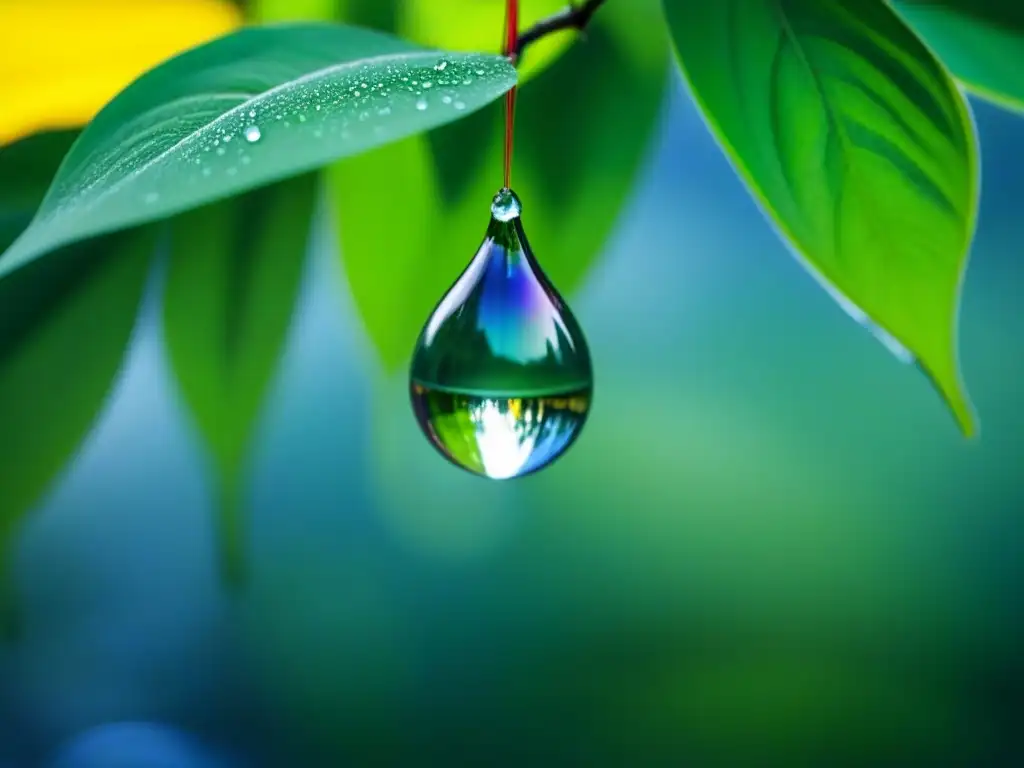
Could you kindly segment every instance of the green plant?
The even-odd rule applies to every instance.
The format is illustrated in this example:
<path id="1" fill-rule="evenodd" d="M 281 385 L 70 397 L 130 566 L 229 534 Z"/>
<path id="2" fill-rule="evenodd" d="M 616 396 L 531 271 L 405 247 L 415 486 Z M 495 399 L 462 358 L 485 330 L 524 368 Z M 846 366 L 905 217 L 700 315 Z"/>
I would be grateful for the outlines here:
<path id="1" fill-rule="evenodd" d="M 26 165 L 36 139 L 0 151 L 0 273 L 0 294 L 22 285 L 17 302 L 5 302 L 0 332 L 0 385 L 11 403 L 29 382 L 19 361 L 32 351 L 57 370 L 66 346 L 46 343 L 46 330 L 69 308 L 49 295 L 68 281 L 92 291 L 84 259 L 109 267 L 116 232 L 170 219 L 173 256 L 163 315 L 173 369 L 186 403 L 210 447 L 226 499 L 237 499 L 244 458 L 290 319 L 319 182 L 324 207 L 335 216 L 349 288 L 386 370 L 404 366 L 421 322 L 477 241 L 483 208 L 495 190 L 501 145 L 495 100 L 517 83 L 517 71 L 505 57 L 456 51 L 479 40 L 479 23 L 430 27 L 451 51 L 426 48 L 402 38 L 437 7 L 422 0 L 309 1 L 303 4 L 304 23 L 249 27 L 184 53 L 149 72 L 123 91 L 84 129 L 56 169 L 63 148 L 47 162 Z M 933 2 L 870 0 L 591 0 L 559 12 L 559 1 L 538 1 L 534 7 L 550 14 L 525 31 L 517 149 L 515 188 L 528 204 L 531 236 L 550 255 L 544 264 L 561 289 L 572 291 L 599 253 L 631 188 L 661 105 L 672 51 L 706 121 L 766 214 L 812 273 L 857 316 L 920 362 L 968 436 L 977 428 L 957 362 L 956 317 L 980 193 L 975 130 L 962 87 L 1012 108 L 1024 104 L 1017 64 L 1024 55 L 1024 21 L 1016 3 L 972 0 Z M 4 495 L 2 520 L 35 503 L 47 483 L 33 480 L 22 494 Z M 4 453 L 18 456 L 44 438 L 4 423 Z M 80 419 L 41 453 L 67 457 L 85 430 Z M 290 5 L 283 0 L 252 2 L 255 21 L 285 18 Z M 78 335 L 79 353 L 106 350 L 113 330 Z M 132 312 L 142 285 L 134 274 L 119 305 Z M 587 26 L 587 42 L 569 47 L 562 32 Z M 257 231 L 246 231 L 243 218 L 254 207 L 262 212 Z M 439 236 L 462 247 L 437 251 Z M 500 0 L 482 6 L 500 20 Z M 101 405 L 92 385 L 82 399 Z M 229 513 L 223 530 L 238 531 Z"/>

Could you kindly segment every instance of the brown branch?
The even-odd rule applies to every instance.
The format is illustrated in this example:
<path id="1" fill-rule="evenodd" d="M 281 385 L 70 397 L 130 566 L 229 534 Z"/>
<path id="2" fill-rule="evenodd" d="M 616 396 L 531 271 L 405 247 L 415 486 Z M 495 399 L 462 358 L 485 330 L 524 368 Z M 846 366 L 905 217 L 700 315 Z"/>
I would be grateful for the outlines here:
<path id="1" fill-rule="evenodd" d="M 528 46 L 549 35 L 561 31 L 574 29 L 582 33 L 590 23 L 594 14 L 607 0 L 584 0 L 578 3 L 571 3 L 568 7 L 546 19 L 541 20 L 520 34 L 515 50 L 511 56 L 513 63 L 517 63 Z"/>

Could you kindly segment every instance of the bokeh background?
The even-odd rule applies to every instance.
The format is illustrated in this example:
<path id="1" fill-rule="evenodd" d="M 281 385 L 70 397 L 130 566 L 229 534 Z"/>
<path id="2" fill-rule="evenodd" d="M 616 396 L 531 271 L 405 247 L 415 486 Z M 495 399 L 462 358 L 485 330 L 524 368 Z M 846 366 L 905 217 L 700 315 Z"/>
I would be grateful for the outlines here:
<path id="1" fill-rule="evenodd" d="M 157 259 L 120 374 L 82 445 L 17 524 L 2 562 L 9 573 L 12 628 L 0 645 L 0 765 L 75 768 L 384 765 L 1023 765 L 1024 513 L 1022 398 L 1024 118 L 973 101 L 982 149 L 984 193 L 961 315 L 962 364 L 982 425 L 980 440 L 965 441 L 929 382 L 843 313 L 785 250 L 711 138 L 677 74 L 671 73 L 631 188 L 596 259 L 572 278 L 568 298 L 588 333 L 598 377 L 593 415 L 577 447 L 547 472 L 511 483 L 490 483 L 459 472 L 437 456 L 413 423 L 403 371 L 382 361 L 379 330 L 355 300 L 333 210 L 317 207 L 296 305 L 246 458 L 237 544 L 242 574 L 225 576 L 217 470 L 168 363 L 162 302 L 168 255 Z M 467 262 L 478 243 L 460 232 L 433 245 L 449 263 Z M 378 254 L 381 285 L 406 263 L 391 242 Z M 538 259 L 548 264 L 549 243 L 533 234 Z M 0 467 L 0 495 L 19 467 Z M 479 199 L 479 235 L 486 224 L 489 198 Z M 553 278 L 573 271 L 552 254 Z M 600 183 L 601 155 L 584 158 Z M 524 193 L 526 232 L 536 203 Z M 59 392 L 66 382 L 46 379 L 37 387 Z M 545 121 L 523 109 L 520 121 Z"/>

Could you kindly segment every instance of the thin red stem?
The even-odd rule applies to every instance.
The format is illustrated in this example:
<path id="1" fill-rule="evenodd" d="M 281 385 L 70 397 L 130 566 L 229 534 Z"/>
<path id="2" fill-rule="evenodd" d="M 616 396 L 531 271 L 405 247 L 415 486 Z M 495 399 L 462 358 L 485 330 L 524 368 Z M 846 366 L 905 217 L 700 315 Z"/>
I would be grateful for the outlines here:
<path id="1" fill-rule="evenodd" d="M 517 87 L 513 87 L 506 93 L 505 147 L 504 156 L 504 188 L 511 188 L 511 171 L 513 148 L 514 122 Z M 505 34 L 505 44 L 504 55 L 515 58 L 518 49 L 519 33 L 519 9 L 518 0 L 507 0 L 506 9 Z"/>

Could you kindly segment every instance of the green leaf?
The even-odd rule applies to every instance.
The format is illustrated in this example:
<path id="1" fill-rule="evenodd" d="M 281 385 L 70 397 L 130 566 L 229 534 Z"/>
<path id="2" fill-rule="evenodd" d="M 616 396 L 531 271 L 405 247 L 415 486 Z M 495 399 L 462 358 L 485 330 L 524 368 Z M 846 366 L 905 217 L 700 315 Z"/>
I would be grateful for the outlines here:
<path id="1" fill-rule="evenodd" d="M 252 0 L 248 8 L 248 16 L 260 23 L 266 23 L 301 20 L 320 21 L 326 21 L 342 18 L 339 14 L 346 4 L 345 0 Z"/>
<path id="2" fill-rule="evenodd" d="M 934 8 L 959 13 L 974 20 L 999 27 L 1008 32 L 1024 32 L 1024 4 L 1014 0 L 900 0 L 900 5 L 909 8 L 921 9 Z"/>
<path id="3" fill-rule="evenodd" d="M 973 124 L 964 99 L 944 68 L 882 0 L 838 0 L 824 3 L 811 0 L 729 0 L 700 6 L 681 0 L 664 0 L 681 67 L 710 126 L 749 187 L 816 277 L 838 297 L 853 303 L 885 334 L 910 351 L 939 389 L 966 435 L 975 432 L 974 413 L 960 379 L 957 357 L 956 328 L 961 285 L 974 228 L 978 197 L 978 159 Z"/>
<path id="4" fill-rule="evenodd" d="M 0 623 L 12 620 L 7 566 L 12 540 L 24 515 L 31 511 L 88 434 L 106 400 L 122 363 L 138 310 L 155 245 L 155 234 L 151 227 L 88 241 L 60 250 L 52 258 L 29 265 L 0 283 L 0 458 L 0 561 L 4 572 L 0 587 Z"/>
<path id="5" fill-rule="evenodd" d="M 981 97 L 1008 108 L 1020 111 L 1024 109 L 1024 78 L 1021 74 L 1024 63 L 1024 29 L 1013 30 L 990 23 L 975 15 L 948 8 L 909 2 L 895 3 L 896 10 L 936 53 L 951 72 L 971 91 Z"/>
<path id="6" fill-rule="evenodd" d="M 245 464 L 269 386 L 277 369 L 296 305 L 314 209 L 318 174 L 309 174 L 178 216 L 172 223 L 172 252 L 164 298 L 165 338 L 171 365 L 183 398 L 209 448 L 216 473 L 222 572 L 235 584 L 244 576 L 244 499 L 242 493 Z"/>
<path id="7" fill-rule="evenodd" d="M 69 131 L 38 134 L 10 145 L 0 147 L 0 248 L 0 252 L 7 248 L 27 227 L 44 197 L 50 182 L 60 164 L 61 160 L 77 137 L 77 133 Z"/>
<path id="8" fill-rule="evenodd" d="M 628 4 L 609 3 L 597 14 L 585 40 L 571 47 L 556 63 L 527 83 L 519 92 L 513 184 L 524 203 L 523 221 L 539 260 L 561 292 L 568 294 L 578 287 L 601 251 L 636 180 L 663 101 L 668 72 L 668 48 L 657 2 L 639 0 Z M 491 199 L 502 183 L 502 107 L 497 105 L 463 121 L 337 165 L 328 171 L 337 208 L 344 269 L 364 325 L 386 369 L 395 370 L 407 363 L 418 333 L 434 305 L 462 271 L 483 239 Z M 390 206 L 396 188 L 402 190 L 403 204 L 398 223 Z M 388 270 L 381 273 L 382 253 Z"/>
<path id="9" fill-rule="evenodd" d="M 25 233 L 0 259 L 0 276 L 65 243 L 165 217 L 285 178 L 463 117 L 501 95 L 516 82 L 513 67 L 502 57 L 431 52 L 399 39 L 360 28 L 328 25 L 300 24 L 247 28 L 187 52 L 147 73 L 115 98 L 83 132 L 62 165 L 35 219 Z M 434 69 L 443 58 L 448 64 L 443 72 Z M 433 84 L 428 90 L 412 82 Z"/>

